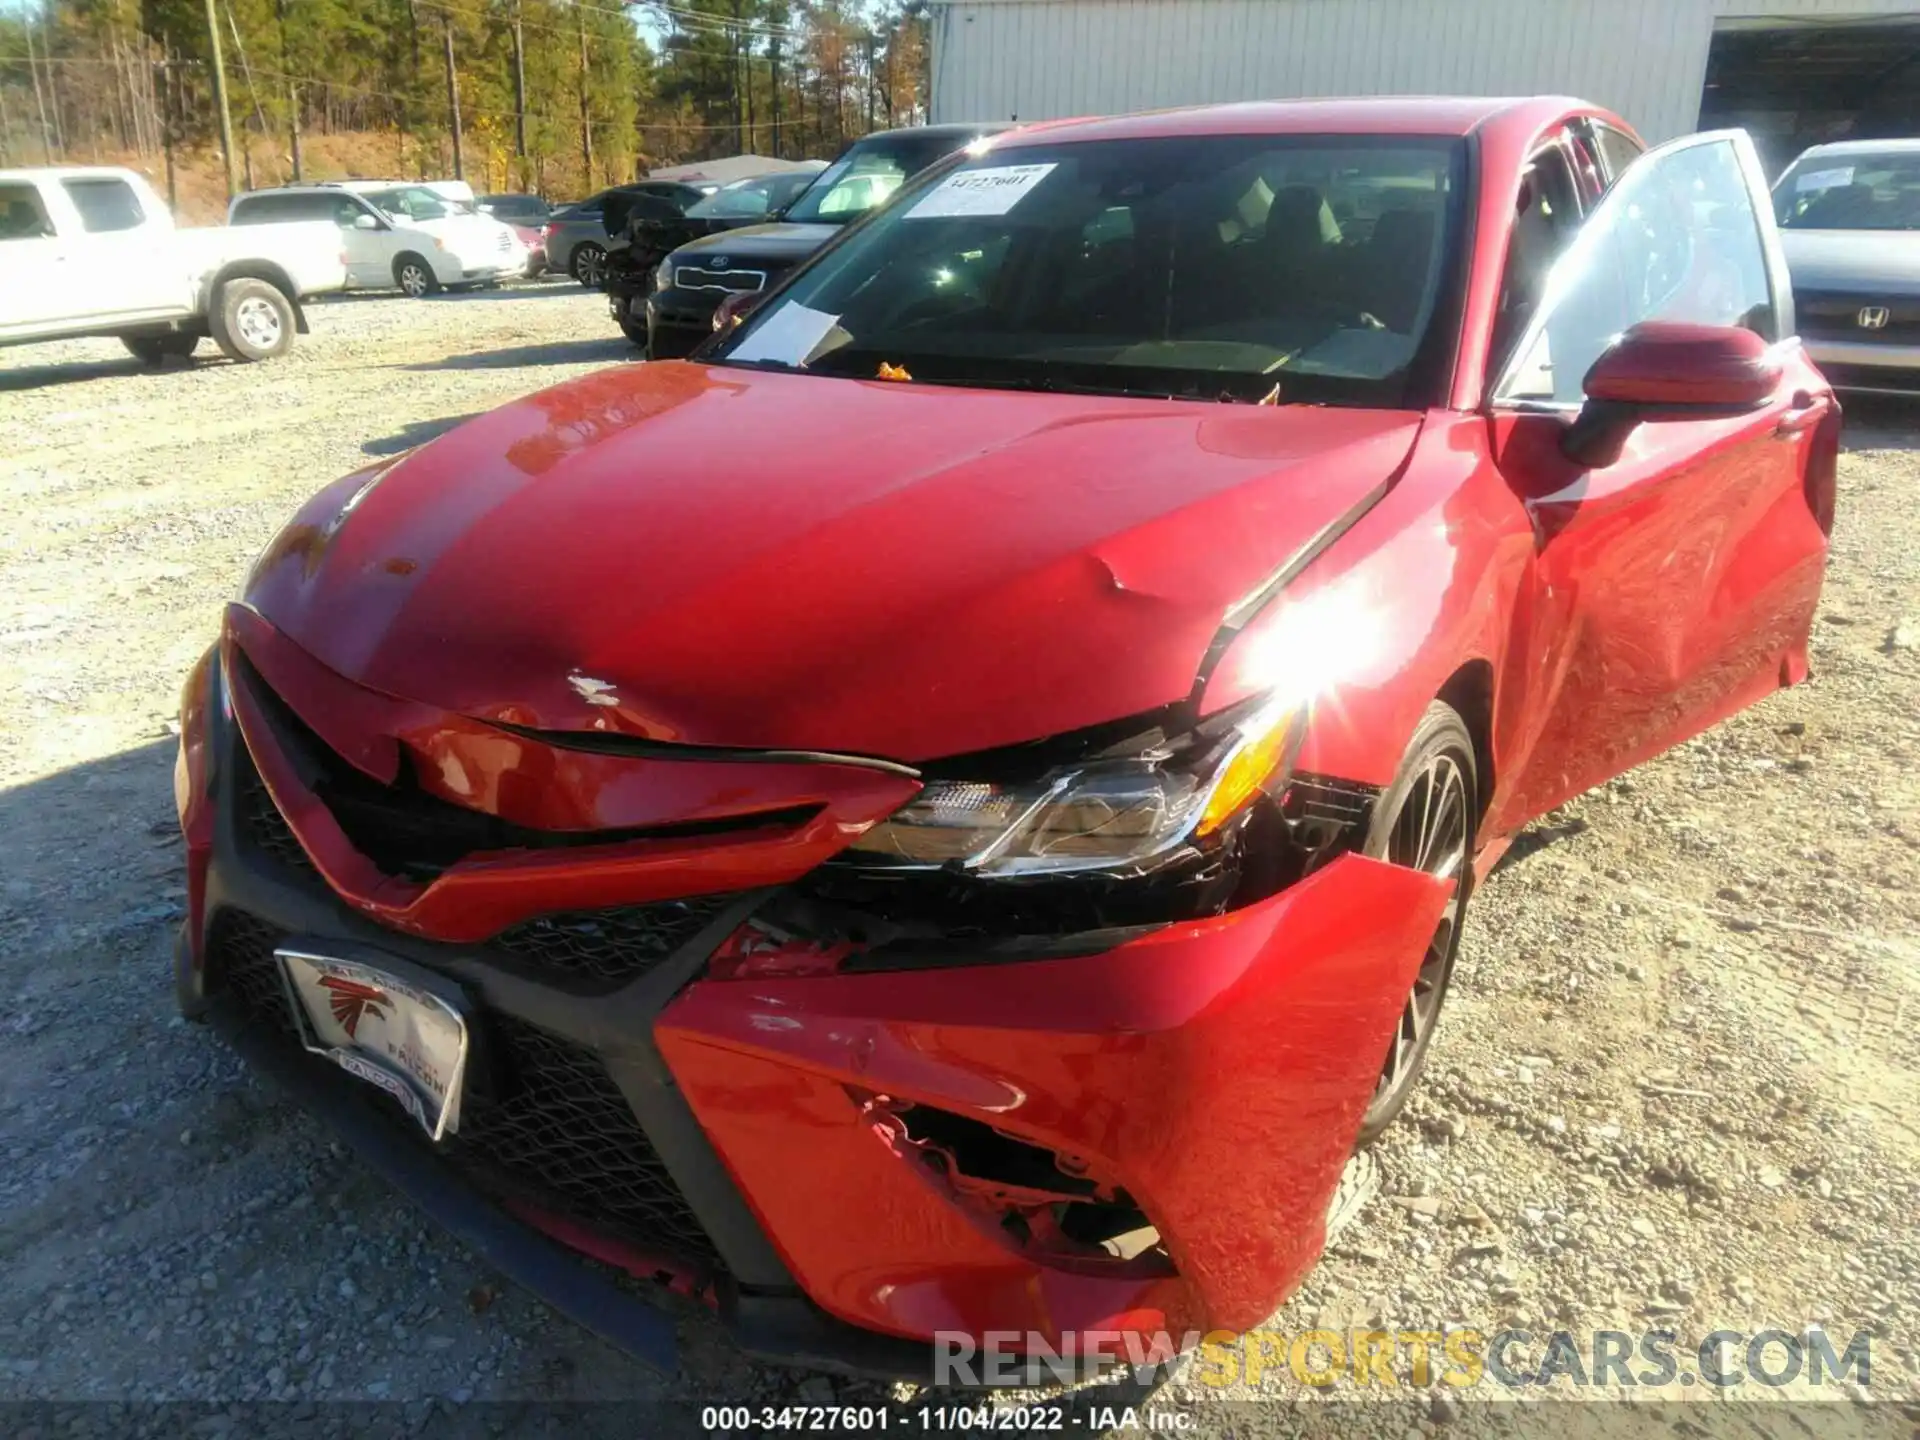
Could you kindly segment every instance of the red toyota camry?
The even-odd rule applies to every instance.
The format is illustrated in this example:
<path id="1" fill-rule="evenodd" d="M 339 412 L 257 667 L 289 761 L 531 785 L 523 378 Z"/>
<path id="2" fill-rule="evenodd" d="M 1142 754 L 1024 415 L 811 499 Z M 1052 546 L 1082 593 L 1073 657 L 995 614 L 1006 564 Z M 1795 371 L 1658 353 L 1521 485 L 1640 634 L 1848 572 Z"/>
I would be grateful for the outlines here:
<path id="1" fill-rule="evenodd" d="M 264 553 L 186 690 L 177 785 L 192 874 L 176 969 L 180 1000 L 332 1120 L 383 1170 L 502 1269 L 634 1352 L 671 1363 L 671 1322 L 606 1278 L 618 1266 L 712 1301 L 748 1349 L 807 1362 L 916 1374 L 941 1336 L 1010 1332 L 1069 1349 L 1089 1332 L 1238 1331 L 1266 1318 L 1314 1262 L 1342 1165 L 1403 1108 L 1436 1027 L 1472 885 L 1529 819 L 1803 675 L 1831 516 L 1840 411 L 1801 349 L 1763 177 L 1744 135 L 1700 134 L 1647 153 L 1620 119 L 1572 100 L 1379 100 L 1245 105 L 1037 126 L 971 148 L 829 247 L 693 361 L 617 367 L 515 403 L 320 492 Z"/>

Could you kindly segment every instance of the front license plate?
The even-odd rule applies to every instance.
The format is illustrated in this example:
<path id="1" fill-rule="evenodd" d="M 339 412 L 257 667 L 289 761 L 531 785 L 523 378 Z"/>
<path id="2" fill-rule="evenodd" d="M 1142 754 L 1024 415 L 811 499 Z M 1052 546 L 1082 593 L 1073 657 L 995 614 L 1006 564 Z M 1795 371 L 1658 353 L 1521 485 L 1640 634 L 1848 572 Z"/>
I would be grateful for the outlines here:
<path id="1" fill-rule="evenodd" d="M 435 1142 L 457 1130 L 469 1039 L 465 1018 L 447 1001 L 372 966 L 291 948 L 276 950 L 291 1005 L 308 1051 L 325 1056 L 352 1075 L 383 1090 L 401 1104 Z"/>

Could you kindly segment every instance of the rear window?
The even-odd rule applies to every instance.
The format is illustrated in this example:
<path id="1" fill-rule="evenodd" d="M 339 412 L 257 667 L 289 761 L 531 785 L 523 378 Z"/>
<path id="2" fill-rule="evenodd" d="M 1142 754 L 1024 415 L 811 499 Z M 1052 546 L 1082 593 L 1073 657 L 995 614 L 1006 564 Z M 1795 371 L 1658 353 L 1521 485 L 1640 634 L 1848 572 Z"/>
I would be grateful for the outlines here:
<path id="1" fill-rule="evenodd" d="M 239 197 L 235 202 L 230 223 L 238 225 L 304 221 L 336 221 L 342 204 L 339 197 L 327 194 L 260 194 Z"/>
<path id="2" fill-rule="evenodd" d="M 481 197 L 479 203 L 482 209 L 501 219 L 544 219 L 549 212 L 549 208 L 544 200 L 532 195 L 495 195 Z"/>
<path id="3" fill-rule="evenodd" d="M 50 237 L 54 232 L 36 188 L 30 184 L 10 183 L 0 185 L 0 241 Z"/>
<path id="4" fill-rule="evenodd" d="M 81 217 L 84 228 L 93 233 L 121 231 L 139 227 L 146 219 L 132 186 L 120 179 L 105 177 L 63 180 L 62 185 Z"/>

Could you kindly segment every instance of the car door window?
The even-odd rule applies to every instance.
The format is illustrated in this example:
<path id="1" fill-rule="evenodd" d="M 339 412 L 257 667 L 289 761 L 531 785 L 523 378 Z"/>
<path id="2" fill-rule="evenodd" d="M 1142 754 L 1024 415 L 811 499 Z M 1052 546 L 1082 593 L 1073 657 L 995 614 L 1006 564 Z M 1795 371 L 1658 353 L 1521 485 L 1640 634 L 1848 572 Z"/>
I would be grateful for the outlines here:
<path id="1" fill-rule="evenodd" d="M 1654 320 L 1746 327 L 1771 340 L 1778 337 L 1778 316 L 1762 236 L 1759 195 L 1765 194 L 1757 159 L 1744 135 L 1725 133 L 1686 139 L 1651 154 L 1628 170 L 1555 265 L 1537 313 L 1528 326 L 1495 393 L 1500 400 L 1578 404 L 1587 369 L 1615 337 L 1636 323 Z"/>
<path id="2" fill-rule="evenodd" d="M 61 183 L 80 215 L 85 230 L 91 233 L 122 231 L 139 227 L 146 219 L 132 187 L 126 181 L 110 178 L 67 179 Z"/>
<path id="3" fill-rule="evenodd" d="M 1588 127 L 1606 173 L 1606 182 L 1609 189 L 1643 152 L 1643 147 L 1631 137 L 1610 125 L 1595 121 Z"/>
<path id="4" fill-rule="evenodd" d="M 21 183 L 0 184 L 0 241 L 44 238 L 54 235 L 54 230 L 35 186 Z"/>
<path id="5" fill-rule="evenodd" d="M 1537 312 L 1552 268 L 1570 244 L 1581 223 L 1582 211 L 1574 178 L 1565 150 L 1556 142 L 1542 148 L 1530 158 L 1521 179 L 1491 340 L 1488 373 L 1497 375 L 1509 359 L 1520 336 Z"/>

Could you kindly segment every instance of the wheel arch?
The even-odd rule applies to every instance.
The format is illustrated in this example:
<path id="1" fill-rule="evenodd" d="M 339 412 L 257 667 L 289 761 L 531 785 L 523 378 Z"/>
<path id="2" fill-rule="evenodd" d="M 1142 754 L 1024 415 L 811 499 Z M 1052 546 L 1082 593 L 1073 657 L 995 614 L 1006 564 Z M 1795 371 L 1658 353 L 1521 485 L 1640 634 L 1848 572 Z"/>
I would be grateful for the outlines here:
<path id="1" fill-rule="evenodd" d="M 1451 706 L 1461 717 L 1473 741 L 1476 772 L 1476 801 L 1480 818 L 1483 822 L 1490 809 L 1495 790 L 1496 760 L 1493 739 L 1495 670 L 1490 660 L 1472 657 L 1459 665 L 1441 687 L 1435 698 Z"/>
<path id="2" fill-rule="evenodd" d="M 302 335 L 311 332 L 299 294 L 298 287 L 284 268 L 269 260 L 250 258 L 229 263 L 215 271 L 205 284 L 201 298 L 201 311 L 203 319 L 211 314 L 212 309 L 225 285 L 237 279 L 256 279 L 273 286 L 286 298 L 293 312 L 296 332 Z"/>

